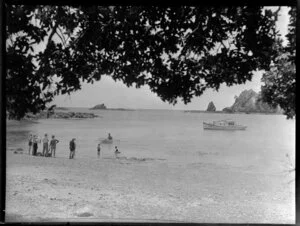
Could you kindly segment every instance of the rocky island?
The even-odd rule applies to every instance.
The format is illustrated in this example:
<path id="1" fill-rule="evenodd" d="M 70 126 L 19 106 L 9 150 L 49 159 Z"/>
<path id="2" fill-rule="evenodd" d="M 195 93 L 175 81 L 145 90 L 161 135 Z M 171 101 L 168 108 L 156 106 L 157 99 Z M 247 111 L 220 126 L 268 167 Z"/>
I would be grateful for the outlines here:
<path id="1" fill-rule="evenodd" d="M 216 110 L 216 108 L 213 102 L 211 101 L 208 106 L 206 111 L 211 112 L 215 112 Z"/>
<path id="2" fill-rule="evenodd" d="M 107 108 L 104 103 L 96 105 L 93 107 L 88 109 L 91 110 L 109 110 L 124 111 L 133 111 L 133 109 L 119 108 Z"/>
<path id="3" fill-rule="evenodd" d="M 93 106 L 95 107 L 90 108 L 90 110 L 103 110 L 108 108 L 104 105 L 106 104 L 99 104 L 97 105 Z"/>

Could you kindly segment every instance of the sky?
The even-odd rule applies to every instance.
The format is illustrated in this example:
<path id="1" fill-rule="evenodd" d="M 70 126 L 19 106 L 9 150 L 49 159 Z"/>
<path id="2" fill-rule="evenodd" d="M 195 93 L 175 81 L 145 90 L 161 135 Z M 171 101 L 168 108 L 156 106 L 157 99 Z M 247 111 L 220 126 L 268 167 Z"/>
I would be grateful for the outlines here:
<path id="1" fill-rule="evenodd" d="M 175 105 L 170 104 L 161 100 L 156 94 L 151 92 L 148 86 L 144 86 L 139 88 L 132 87 L 128 87 L 120 81 L 116 82 L 110 77 L 105 75 L 102 76 L 100 81 L 91 84 L 83 83 L 82 85 L 82 89 L 69 95 L 61 95 L 56 97 L 52 104 L 62 107 L 85 107 L 89 108 L 95 105 L 104 103 L 109 108 L 121 108 L 144 109 L 158 109 L 181 110 L 206 110 L 207 106 L 212 100 L 217 110 L 222 110 L 223 108 L 231 106 L 234 102 L 234 96 L 239 94 L 246 89 L 252 89 L 256 92 L 260 92 L 262 72 L 258 71 L 254 73 L 251 81 L 246 82 L 245 84 L 228 87 L 225 85 L 221 85 L 218 91 L 211 89 L 207 89 L 202 96 L 193 98 L 191 102 L 185 105 L 181 100 Z M 277 24 L 278 29 L 283 38 L 287 34 L 288 28 L 288 7 L 282 7 L 280 13 Z M 287 42 L 284 39 L 284 44 Z"/>

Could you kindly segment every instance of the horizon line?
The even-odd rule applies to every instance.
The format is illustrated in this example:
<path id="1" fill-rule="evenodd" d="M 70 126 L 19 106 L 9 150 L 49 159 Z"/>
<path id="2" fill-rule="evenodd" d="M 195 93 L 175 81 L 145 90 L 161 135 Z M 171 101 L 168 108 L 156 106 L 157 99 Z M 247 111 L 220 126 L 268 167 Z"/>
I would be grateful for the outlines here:
<path id="1" fill-rule="evenodd" d="M 96 110 L 108 110 L 115 109 L 136 110 L 166 110 L 175 111 L 173 110 L 180 111 L 205 111 L 207 110 L 195 109 L 171 109 L 155 108 L 131 108 L 115 107 L 110 107 L 112 108 L 100 109 L 93 109 Z M 62 106 L 58 106 L 55 108 L 81 108 L 90 109 L 90 107 L 74 106 L 68 107 Z M 223 111 L 221 110 L 215 110 L 218 111 Z"/>

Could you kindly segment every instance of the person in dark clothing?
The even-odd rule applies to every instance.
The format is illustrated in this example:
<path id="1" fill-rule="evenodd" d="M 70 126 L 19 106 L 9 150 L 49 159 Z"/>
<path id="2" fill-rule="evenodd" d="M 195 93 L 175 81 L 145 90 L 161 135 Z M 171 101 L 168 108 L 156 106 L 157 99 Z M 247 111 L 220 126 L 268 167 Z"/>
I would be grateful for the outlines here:
<path id="1" fill-rule="evenodd" d="M 33 139 L 32 143 L 33 141 L 33 148 L 32 155 L 36 156 L 37 154 L 38 147 L 38 143 L 40 143 L 41 142 L 39 138 L 38 139 L 37 135 L 34 135 Z"/>
<path id="2" fill-rule="evenodd" d="M 111 140 L 113 139 L 110 133 L 108 133 L 108 138 L 106 139 Z"/>
<path id="3" fill-rule="evenodd" d="M 32 148 L 33 144 L 33 138 L 32 134 L 30 134 L 28 139 L 28 143 L 29 149 L 28 148 L 29 153 L 28 153 L 30 156 L 30 152 Z"/>
<path id="4" fill-rule="evenodd" d="M 75 142 L 75 138 L 73 138 L 70 142 L 69 146 L 70 150 L 70 154 L 69 159 L 73 159 L 75 154 L 76 145 Z"/>
<path id="5" fill-rule="evenodd" d="M 50 153 L 52 157 L 52 154 L 54 158 L 55 157 L 56 145 L 59 141 L 60 140 L 55 139 L 55 137 L 56 136 L 52 135 L 52 138 L 50 142 Z"/>
<path id="6" fill-rule="evenodd" d="M 99 158 L 100 155 L 100 149 L 101 151 L 100 142 L 97 147 L 97 152 Z"/>

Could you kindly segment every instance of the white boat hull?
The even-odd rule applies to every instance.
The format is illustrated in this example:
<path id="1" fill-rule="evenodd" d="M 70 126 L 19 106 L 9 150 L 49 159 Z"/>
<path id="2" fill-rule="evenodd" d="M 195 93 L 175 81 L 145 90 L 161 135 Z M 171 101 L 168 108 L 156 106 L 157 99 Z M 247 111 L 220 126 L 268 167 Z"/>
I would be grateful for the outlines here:
<path id="1" fill-rule="evenodd" d="M 213 130 L 245 130 L 246 128 L 246 126 L 238 125 L 216 125 L 211 123 L 207 123 L 203 122 L 203 127 L 204 129 Z"/>

